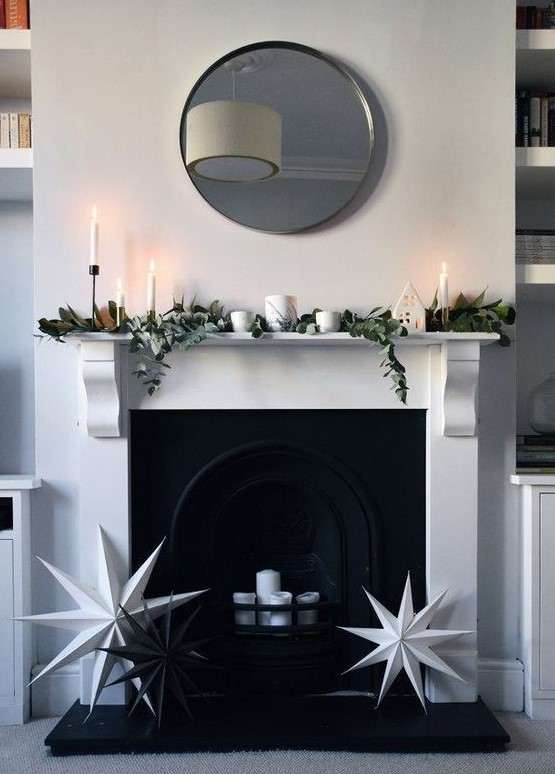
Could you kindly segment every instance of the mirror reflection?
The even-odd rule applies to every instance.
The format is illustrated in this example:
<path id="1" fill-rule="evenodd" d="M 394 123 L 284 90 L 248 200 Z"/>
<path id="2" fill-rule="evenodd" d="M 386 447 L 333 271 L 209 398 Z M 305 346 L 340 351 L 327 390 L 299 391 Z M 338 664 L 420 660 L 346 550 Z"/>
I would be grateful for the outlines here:
<path id="1" fill-rule="evenodd" d="M 181 154 L 191 180 L 201 195 L 220 213 L 245 226 L 274 233 L 296 232 L 324 222 L 343 209 L 359 188 L 368 168 L 373 142 L 373 126 L 369 107 L 357 83 L 346 70 L 316 51 L 301 45 L 283 42 L 258 43 L 239 49 L 222 58 L 204 73 L 194 87 L 184 107 L 180 130 Z"/>

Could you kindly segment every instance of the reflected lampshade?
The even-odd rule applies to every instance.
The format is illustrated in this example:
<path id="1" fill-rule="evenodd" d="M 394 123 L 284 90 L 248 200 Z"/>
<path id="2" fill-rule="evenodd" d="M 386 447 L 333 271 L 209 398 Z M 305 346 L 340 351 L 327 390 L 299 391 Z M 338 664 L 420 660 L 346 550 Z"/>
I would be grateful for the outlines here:
<path id="1" fill-rule="evenodd" d="M 249 181 L 266 179 L 278 174 L 281 166 L 281 115 L 271 107 L 251 102 L 223 100 L 202 103 L 187 111 L 186 128 L 186 165 L 189 173 L 210 179 L 224 181 Z"/>

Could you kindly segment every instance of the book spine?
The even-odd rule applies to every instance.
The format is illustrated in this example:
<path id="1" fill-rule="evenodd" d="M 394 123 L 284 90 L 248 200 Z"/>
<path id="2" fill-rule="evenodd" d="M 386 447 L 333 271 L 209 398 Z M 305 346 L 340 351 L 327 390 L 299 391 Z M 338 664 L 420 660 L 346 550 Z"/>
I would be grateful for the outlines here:
<path id="1" fill-rule="evenodd" d="M 518 445 L 530 445 L 528 444 L 534 445 L 555 446 L 555 436 L 552 435 L 531 434 L 527 435 L 517 435 L 516 439 Z"/>
<path id="2" fill-rule="evenodd" d="M 522 147 L 528 147 L 530 144 L 530 104 L 529 93 L 526 89 L 519 92 L 520 113 L 521 129 L 520 128 L 521 143 Z"/>
<path id="3" fill-rule="evenodd" d="M 548 120 L 549 98 L 547 95 L 543 95 L 540 99 L 540 147 L 548 147 L 548 137 L 549 127 Z"/>
<path id="4" fill-rule="evenodd" d="M 9 29 L 29 29 L 29 15 L 28 0 L 5 0 L 6 10 L 6 27 Z"/>
<path id="5" fill-rule="evenodd" d="M 19 114 L 19 148 L 31 148 L 31 114 Z"/>
<path id="6" fill-rule="evenodd" d="M 516 11 L 516 29 L 526 29 L 526 6 L 517 6 Z"/>
<path id="7" fill-rule="evenodd" d="M 19 144 L 19 128 L 18 113 L 9 113 L 9 126 L 10 148 L 18 148 Z"/>
<path id="8" fill-rule="evenodd" d="M 524 452 L 549 452 L 555 454 L 555 446 L 551 445 L 534 445 L 530 444 L 528 445 L 525 444 L 521 445 L 517 445 L 517 454 L 521 454 Z"/>
<path id="9" fill-rule="evenodd" d="M 555 467 L 551 466 L 537 466 L 517 465 L 516 470 L 517 473 L 530 474 L 530 473 L 539 474 L 551 474 L 555 473 Z"/>
<path id="10" fill-rule="evenodd" d="M 555 465 L 555 452 L 529 451 L 524 451 L 522 452 L 517 452 L 517 461 L 519 464 L 532 463 L 536 464 L 543 463 L 547 463 Z"/>
<path id="11" fill-rule="evenodd" d="M 535 9 L 535 5 L 526 5 L 526 29 L 534 29 L 535 23 L 536 14 Z"/>
<path id="12" fill-rule="evenodd" d="M 10 147 L 9 120 L 9 114 L 6 112 L 2 112 L 0 115 L 0 148 L 6 149 Z"/>
<path id="13" fill-rule="evenodd" d="M 551 147 L 555 146 L 555 96 L 550 95 L 548 99 L 548 146 Z"/>
<path id="14" fill-rule="evenodd" d="M 5 29 L 6 27 L 6 15 L 5 0 L 0 0 L 0 29 Z"/>
<path id="15" fill-rule="evenodd" d="M 530 96 L 530 147 L 540 147 L 540 138 L 541 118 L 540 103 L 541 97 L 537 92 L 533 92 Z"/>

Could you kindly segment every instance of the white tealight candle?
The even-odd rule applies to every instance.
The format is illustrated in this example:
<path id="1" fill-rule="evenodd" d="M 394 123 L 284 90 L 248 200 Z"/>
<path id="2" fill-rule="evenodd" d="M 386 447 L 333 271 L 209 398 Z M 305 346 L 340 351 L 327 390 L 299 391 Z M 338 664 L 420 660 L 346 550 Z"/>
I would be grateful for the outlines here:
<path id="1" fill-rule="evenodd" d="M 447 265 L 444 261 L 442 264 L 441 272 L 439 278 L 439 295 L 438 302 L 440 308 L 449 308 L 448 278 L 447 269 Z"/>
<path id="2" fill-rule="evenodd" d="M 318 603 L 320 599 L 320 594 L 317 592 L 312 592 L 305 592 L 296 596 L 296 601 L 299 606 L 297 614 L 297 623 L 300 625 L 307 625 L 317 623 L 318 619 L 318 613 L 317 609 L 302 610 L 302 605 L 312 605 Z"/>
<path id="3" fill-rule="evenodd" d="M 98 266 L 98 229 L 97 210 L 96 205 L 92 205 L 92 212 L 90 224 L 90 257 L 89 264 L 92 265 Z"/>
<path id="4" fill-rule="evenodd" d="M 290 610 L 284 611 L 270 611 L 270 625 L 275 626 L 290 626 L 292 622 L 292 614 Z M 292 601 L 292 593 L 285 591 L 279 591 L 271 593 L 270 597 L 270 604 L 277 606 L 290 605 Z"/>
<path id="5" fill-rule="evenodd" d="M 234 618 L 236 624 L 241 625 L 255 625 L 256 622 L 255 617 L 255 611 L 242 611 L 235 609 Z M 256 595 L 252 592 L 233 592 L 233 601 L 235 605 L 248 605 L 255 604 L 256 600 Z"/>
<path id="6" fill-rule="evenodd" d="M 149 271 L 147 277 L 147 312 L 154 312 L 156 307 L 155 306 L 155 286 L 156 282 L 155 273 L 155 263 L 151 259 Z"/>

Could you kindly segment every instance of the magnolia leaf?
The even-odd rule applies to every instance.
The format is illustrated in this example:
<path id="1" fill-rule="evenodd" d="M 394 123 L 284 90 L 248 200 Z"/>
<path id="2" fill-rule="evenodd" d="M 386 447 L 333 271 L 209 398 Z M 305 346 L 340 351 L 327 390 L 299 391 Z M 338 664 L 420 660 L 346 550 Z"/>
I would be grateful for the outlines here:
<path id="1" fill-rule="evenodd" d="M 469 301 L 467 305 L 471 307 L 478 308 L 482 306 L 484 301 L 485 294 L 487 290 L 487 285 L 486 288 L 475 298 L 473 300 Z"/>

